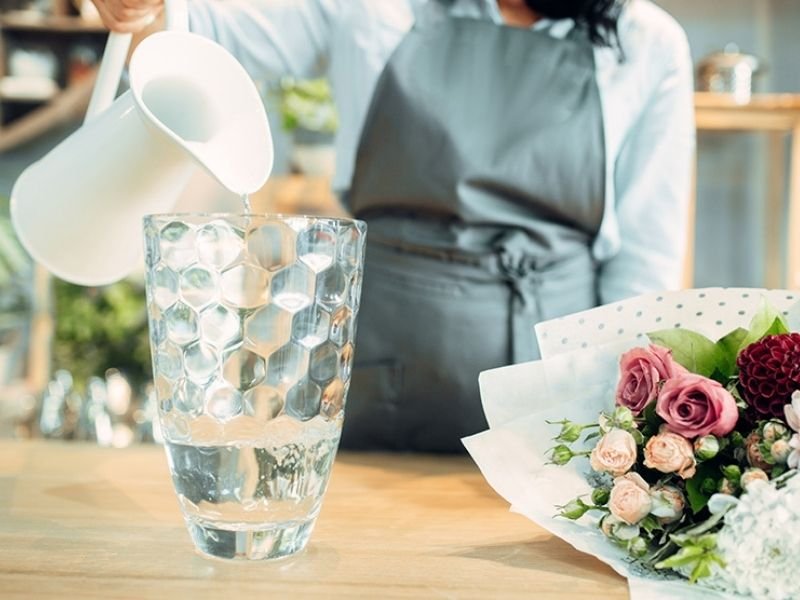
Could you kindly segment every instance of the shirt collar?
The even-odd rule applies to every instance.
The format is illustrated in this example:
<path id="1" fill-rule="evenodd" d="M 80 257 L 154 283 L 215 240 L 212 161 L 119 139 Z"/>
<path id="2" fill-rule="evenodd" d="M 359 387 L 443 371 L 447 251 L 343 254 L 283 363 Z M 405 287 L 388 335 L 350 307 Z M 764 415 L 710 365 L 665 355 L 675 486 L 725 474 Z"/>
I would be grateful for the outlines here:
<path id="1" fill-rule="evenodd" d="M 453 9 L 454 13 L 462 16 L 467 16 L 471 14 L 478 17 L 487 18 L 498 24 L 502 24 L 503 20 L 496 0 L 456 0 L 453 4 Z M 531 26 L 531 29 L 537 31 L 546 31 L 552 36 L 556 38 L 562 39 L 566 37 L 574 27 L 574 20 L 570 19 L 565 19 L 555 20 L 544 18 L 539 20 Z M 479 14 L 474 14 L 477 8 Z"/>

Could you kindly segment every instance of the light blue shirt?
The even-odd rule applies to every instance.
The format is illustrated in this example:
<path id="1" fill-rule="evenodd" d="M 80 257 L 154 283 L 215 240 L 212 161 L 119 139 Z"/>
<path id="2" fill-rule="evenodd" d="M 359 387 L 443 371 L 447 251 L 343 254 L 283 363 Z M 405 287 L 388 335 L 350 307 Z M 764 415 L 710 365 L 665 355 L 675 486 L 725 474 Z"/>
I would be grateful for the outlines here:
<path id="1" fill-rule="evenodd" d="M 606 152 L 606 204 L 601 228 L 593 246 L 593 254 L 601 263 L 599 290 L 602 303 L 657 290 L 674 289 L 680 286 L 685 253 L 691 174 L 695 140 L 692 67 L 687 40 L 681 27 L 667 14 L 648 0 L 630 0 L 618 24 L 624 61 L 611 48 L 595 48 L 596 76 L 602 104 Z M 284 74 L 306 77 L 326 73 L 334 89 L 341 127 L 336 140 L 336 170 L 333 187 L 339 191 L 349 189 L 358 142 L 376 82 L 391 54 L 414 23 L 416 11 L 428 0 L 190 0 L 190 29 L 215 40 L 230 50 L 257 80 Z M 503 22 L 495 0 L 455 0 L 450 10 L 454 15 Z M 574 25 L 571 20 L 551 21 L 538 21 L 534 27 L 546 29 L 553 37 L 564 37 Z"/>

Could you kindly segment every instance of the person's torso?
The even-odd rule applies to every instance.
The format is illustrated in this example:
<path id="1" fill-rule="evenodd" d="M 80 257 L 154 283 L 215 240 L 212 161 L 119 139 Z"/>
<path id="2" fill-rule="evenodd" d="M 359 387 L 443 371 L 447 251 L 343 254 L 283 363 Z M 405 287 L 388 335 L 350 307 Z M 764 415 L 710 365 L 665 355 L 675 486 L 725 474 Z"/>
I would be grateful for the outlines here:
<path id="1" fill-rule="evenodd" d="M 340 116 L 340 127 L 336 142 L 336 171 L 332 187 L 338 192 L 346 192 L 350 187 L 358 144 L 377 81 L 390 57 L 413 26 L 417 15 L 429 0 L 365 0 L 343 3 L 338 11 L 331 40 L 329 72 Z M 661 75 L 663 58 L 653 57 L 650 41 L 660 37 L 663 30 L 671 25 L 669 16 L 648 0 L 631 0 L 620 22 L 620 36 L 626 59 L 621 62 L 616 51 L 610 48 L 594 47 L 596 77 L 602 105 L 606 154 L 607 195 L 613 205 L 613 165 L 627 134 L 649 102 Z M 457 0 L 450 9 L 455 15 L 500 22 L 499 11 L 490 9 L 494 0 Z M 555 37 L 567 36 L 572 21 L 540 21 L 535 27 L 546 30 Z M 614 220 L 613 211 L 607 210 L 603 220 Z M 601 231 L 614 230 L 613 223 L 605 223 Z"/>

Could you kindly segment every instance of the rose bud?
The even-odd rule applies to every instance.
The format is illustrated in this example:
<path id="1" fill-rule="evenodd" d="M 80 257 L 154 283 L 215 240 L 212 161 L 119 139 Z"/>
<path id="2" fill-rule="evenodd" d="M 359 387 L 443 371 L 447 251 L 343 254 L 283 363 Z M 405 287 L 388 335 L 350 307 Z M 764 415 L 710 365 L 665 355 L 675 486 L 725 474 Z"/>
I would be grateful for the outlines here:
<path id="1" fill-rule="evenodd" d="M 566 505 L 560 508 L 559 516 L 572 520 L 576 520 L 582 517 L 592 507 L 584 503 L 580 498 L 577 498 L 572 500 Z"/>
<path id="2" fill-rule="evenodd" d="M 607 504 L 610 496 L 610 489 L 606 488 L 597 488 L 592 491 L 591 497 L 592 501 L 595 506 L 603 506 Z"/>
<path id="3" fill-rule="evenodd" d="M 771 420 L 764 424 L 762 428 L 762 438 L 766 443 L 774 442 L 780 439 L 785 439 L 791 436 L 787 427 L 779 421 Z"/>
<path id="4" fill-rule="evenodd" d="M 648 550 L 648 546 L 646 541 L 642 537 L 638 536 L 629 541 L 627 546 L 627 550 L 630 555 L 634 557 L 639 558 L 645 555 Z"/>
<path id="5" fill-rule="evenodd" d="M 694 452 L 697 459 L 703 461 L 712 459 L 718 454 L 720 447 L 719 441 L 714 435 L 708 435 L 696 439 L 694 443 Z"/>
<path id="6" fill-rule="evenodd" d="M 622 429 L 628 430 L 635 427 L 634 416 L 631 410 L 624 406 L 617 406 L 613 414 L 613 421 L 616 425 L 618 427 Z"/>
<path id="7" fill-rule="evenodd" d="M 746 439 L 745 446 L 748 463 L 753 467 L 765 470 L 771 470 L 772 465 L 765 460 L 759 447 L 761 439 L 757 432 L 753 431 Z"/>
<path id="8" fill-rule="evenodd" d="M 660 524 L 664 525 L 679 521 L 682 518 L 686 504 L 685 496 L 677 487 L 668 485 L 661 485 L 651 488 L 651 495 L 653 502 L 653 506 L 650 514 L 657 516 Z"/>
<path id="9" fill-rule="evenodd" d="M 624 476 L 617 478 L 611 491 L 608 505 L 611 513 L 629 525 L 636 525 L 650 513 L 653 504 L 648 485 L 638 473 L 629 473 Z"/>
<path id="10" fill-rule="evenodd" d="M 556 438 L 557 441 L 560 441 L 570 443 L 574 442 L 578 440 L 584 427 L 576 423 L 569 421 L 565 421 L 562 426 L 561 430 Z"/>
<path id="11" fill-rule="evenodd" d="M 620 429 L 612 429 L 602 437 L 590 454 L 590 463 L 593 470 L 600 472 L 607 472 L 615 476 L 623 475 L 635 464 L 637 456 L 637 447 L 633 436 L 627 431 Z"/>
<path id="12" fill-rule="evenodd" d="M 565 465 L 570 462 L 574 455 L 571 449 L 565 445 L 561 444 L 552 449 L 551 454 L 551 463 L 561 466 Z"/>
<path id="13" fill-rule="evenodd" d="M 738 484 L 740 480 L 742 474 L 741 469 L 738 465 L 732 464 L 734 465 L 727 465 L 722 468 L 722 472 L 723 476 L 734 483 Z"/>
<path id="14" fill-rule="evenodd" d="M 663 473 L 677 473 L 681 478 L 686 479 L 693 477 L 696 470 L 696 462 L 692 446 L 687 439 L 675 433 L 665 431 L 650 438 L 647 443 L 644 450 L 645 459 L 644 463 L 648 468 L 655 469 Z"/>
<path id="15" fill-rule="evenodd" d="M 600 523 L 600 530 L 608 537 L 620 541 L 628 541 L 639 535 L 640 529 L 638 525 L 630 525 L 611 514 L 605 514 Z"/>
<path id="16" fill-rule="evenodd" d="M 756 468 L 752 468 L 745 471 L 742 476 L 740 482 L 741 487 L 745 489 L 755 481 L 769 481 L 769 477 L 764 470 Z"/>
<path id="17" fill-rule="evenodd" d="M 784 439 L 779 439 L 772 444 L 770 451 L 771 456 L 777 463 L 784 464 L 787 462 L 788 458 L 792 451 L 792 447 L 790 446 L 790 442 Z"/>
<path id="18" fill-rule="evenodd" d="M 718 493 L 730 495 L 735 495 L 738 485 L 729 479 L 725 478 L 720 481 Z"/>

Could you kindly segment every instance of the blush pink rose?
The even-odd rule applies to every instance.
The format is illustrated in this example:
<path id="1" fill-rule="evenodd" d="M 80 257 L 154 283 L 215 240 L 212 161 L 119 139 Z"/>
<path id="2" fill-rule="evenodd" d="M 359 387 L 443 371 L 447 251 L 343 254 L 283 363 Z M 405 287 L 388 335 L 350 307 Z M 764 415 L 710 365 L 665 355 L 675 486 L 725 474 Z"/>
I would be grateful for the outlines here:
<path id="1" fill-rule="evenodd" d="M 637 454 L 637 446 L 635 440 L 631 434 L 623 429 L 612 429 L 600 439 L 590 455 L 590 462 L 592 469 L 598 472 L 606 472 L 616 477 L 626 474 L 636 462 Z"/>
<path id="2" fill-rule="evenodd" d="M 687 373 L 686 369 L 673 360 L 671 351 L 656 345 L 651 345 L 647 348 L 637 347 L 623 354 L 620 359 L 620 378 L 616 394 L 616 404 L 630 409 L 634 415 L 639 415 L 651 401 L 655 400 L 658 395 L 660 383 L 677 375 Z"/>
<path id="3" fill-rule="evenodd" d="M 612 515 L 630 525 L 635 525 L 649 514 L 653 505 L 649 486 L 638 473 L 629 473 L 624 476 L 615 479 L 610 495 L 608 506 Z"/>
<path id="4" fill-rule="evenodd" d="M 711 434 L 718 436 L 725 436 L 733 430 L 738 420 L 738 410 L 733 396 L 718 382 L 696 374 L 685 373 L 667 381 L 661 390 L 657 399 L 656 412 L 666 423 L 668 429 L 684 437 L 691 439 Z"/>
<path id="5" fill-rule="evenodd" d="M 696 461 L 692 444 L 682 436 L 668 431 L 664 431 L 650 438 L 645 447 L 644 452 L 645 458 L 644 463 L 648 468 L 655 469 L 663 473 L 677 473 L 681 478 L 685 479 L 693 477 L 696 471 Z"/>

